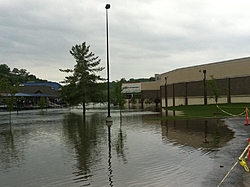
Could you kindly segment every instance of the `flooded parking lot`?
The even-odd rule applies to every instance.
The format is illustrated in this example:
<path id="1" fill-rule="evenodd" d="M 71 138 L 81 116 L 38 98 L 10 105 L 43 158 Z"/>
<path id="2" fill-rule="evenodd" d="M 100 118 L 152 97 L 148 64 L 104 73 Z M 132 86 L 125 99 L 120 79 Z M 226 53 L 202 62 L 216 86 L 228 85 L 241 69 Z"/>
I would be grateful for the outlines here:
<path id="1" fill-rule="evenodd" d="M 214 119 L 208 120 L 159 121 L 150 119 L 160 117 L 160 113 L 156 112 L 137 109 L 124 109 L 120 117 L 120 110 L 112 110 L 113 126 L 109 129 L 105 124 L 106 110 L 102 108 L 92 108 L 87 111 L 87 116 L 83 118 L 81 109 L 45 110 L 22 111 L 18 114 L 12 113 L 12 126 L 9 125 L 9 113 L 0 112 L 0 180 L 2 185 L 11 187 L 18 186 L 70 186 L 74 187 L 83 186 L 115 186 L 119 187 L 150 186 L 204 186 L 206 176 L 211 172 L 216 152 L 222 148 L 233 138 L 234 134 L 222 121 Z"/>

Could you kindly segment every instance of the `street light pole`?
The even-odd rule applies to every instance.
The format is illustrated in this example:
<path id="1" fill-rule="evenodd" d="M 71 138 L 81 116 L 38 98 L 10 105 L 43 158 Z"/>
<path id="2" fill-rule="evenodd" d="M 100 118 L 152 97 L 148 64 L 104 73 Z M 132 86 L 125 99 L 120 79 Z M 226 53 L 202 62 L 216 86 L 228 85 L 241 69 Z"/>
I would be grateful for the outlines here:
<path id="1" fill-rule="evenodd" d="M 206 70 L 203 70 L 204 77 L 203 81 L 204 91 L 204 105 L 207 105 L 207 96 L 206 83 Z"/>
<path id="2" fill-rule="evenodd" d="M 168 77 L 165 77 L 165 107 L 169 106 L 168 105 L 167 100 L 167 81 Z"/>
<path id="3" fill-rule="evenodd" d="M 168 104 L 167 91 L 167 81 L 168 77 L 165 77 L 165 103 L 166 111 L 165 109 L 166 113 L 166 116 L 168 116 L 168 109 L 167 111 Z"/>
<path id="4" fill-rule="evenodd" d="M 207 105 L 207 96 L 206 83 L 206 70 L 203 70 L 204 76 L 204 104 Z"/>
<path id="5" fill-rule="evenodd" d="M 109 49 L 108 34 L 108 9 L 110 9 L 110 4 L 106 4 L 105 8 L 106 10 L 106 26 L 107 42 L 107 77 L 108 93 L 108 115 L 106 119 L 107 124 L 111 126 L 112 124 L 112 119 L 110 113 L 110 85 L 109 70 Z"/>

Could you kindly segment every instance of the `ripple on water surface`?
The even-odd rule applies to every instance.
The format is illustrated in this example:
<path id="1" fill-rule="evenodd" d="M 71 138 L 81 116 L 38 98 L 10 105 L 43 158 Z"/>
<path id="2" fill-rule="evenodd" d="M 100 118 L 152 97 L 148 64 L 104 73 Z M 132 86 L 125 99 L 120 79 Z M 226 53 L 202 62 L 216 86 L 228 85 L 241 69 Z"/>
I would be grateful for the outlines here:
<path id="1" fill-rule="evenodd" d="M 0 180 L 2 185 L 7 186 L 69 186 L 73 187 L 84 186 L 117 186 L 121 187 L 146 186 L 201 186 L 202 182 L 211 168 L 213 160 L 211 153 L 219 149 L 223 146 L 233 137 L 233 133 L 222 123 L 216 120 L 199 120 L 167 122 L 165 121 L 153 121 L 148 119 L 158 114 L 149 112 L 137 111 L 130 112 L 123 111 L 124 114 L 122 118 L 115 112 L 110 137 L 105 123 L 106 113 L 99 110 L 96 114 L 93 108 L 84 120 L 80 112 L 56 111 L 45 113 L 33 111 L 29 113 L 21 113 L 13 116 L 11 130 L 8 124 L 8 117 L 2 114 L 0 129 Z"/>

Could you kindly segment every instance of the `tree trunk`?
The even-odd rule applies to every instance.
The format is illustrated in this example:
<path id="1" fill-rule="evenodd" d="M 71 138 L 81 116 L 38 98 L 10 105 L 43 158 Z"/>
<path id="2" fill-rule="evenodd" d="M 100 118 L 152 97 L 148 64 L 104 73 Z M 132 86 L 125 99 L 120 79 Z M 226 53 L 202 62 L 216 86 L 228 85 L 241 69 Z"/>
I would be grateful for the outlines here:
<path id="1" fill-rule="evenodd" d="M 11 109 L 8 110 L 10 110 L 9 113 L 9 119 L 10 129 L 11 127 Z"/>
<path id="2" fill-rule="evenodd" d="M 85 117 L 86 111 L 86 109 L 85 102 L 82 103 L 83 109 L 83 114 Z"/>

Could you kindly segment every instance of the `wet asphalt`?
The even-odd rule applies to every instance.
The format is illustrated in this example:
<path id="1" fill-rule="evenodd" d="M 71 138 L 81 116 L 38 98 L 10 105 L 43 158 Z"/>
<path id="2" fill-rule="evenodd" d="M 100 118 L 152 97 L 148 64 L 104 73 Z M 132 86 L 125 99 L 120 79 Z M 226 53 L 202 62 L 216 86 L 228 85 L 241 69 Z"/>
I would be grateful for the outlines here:
<path id="1" fill-rule="evenodd" d="M 222 147 L 218 152 L 213 153 L 210 155 L 214 160 L 213 166 L 213 170 L 209 173 L 203 184 L 204 187 L 217 187 L 218 185 L 221 187 L 250 187 L 250 172 L 246 172 L 244 168 L 239 164 L 239 162 L 235 165 L 241 155 L 245 149 L 248 144 L 248 138 L 250 138 L 250 125 L 246 126 L 246 119 L 243 117 L 235 117 L 231 118 L 227 118 L 223 120 L 230 130 L 231 129 L 235 134 L 233 139 L 228 142 L 226 146 Z M 247 158 L 247 163 L 250 169 L 250 162 Z M 228 175 L 223 181 L 223 179 L 228 173 Z M 206 166 L 203 167 L 206 169 Z"/>

